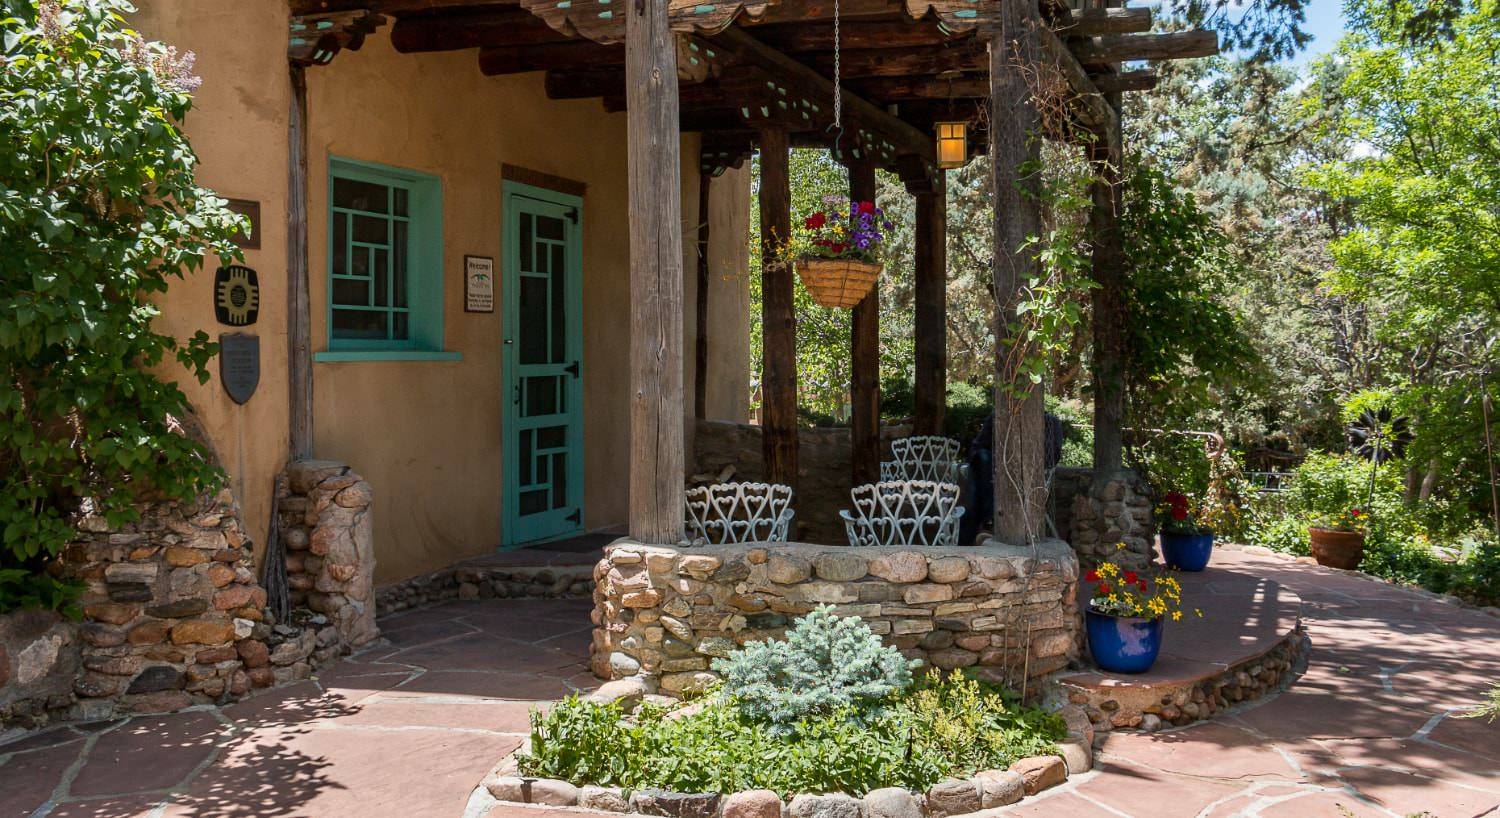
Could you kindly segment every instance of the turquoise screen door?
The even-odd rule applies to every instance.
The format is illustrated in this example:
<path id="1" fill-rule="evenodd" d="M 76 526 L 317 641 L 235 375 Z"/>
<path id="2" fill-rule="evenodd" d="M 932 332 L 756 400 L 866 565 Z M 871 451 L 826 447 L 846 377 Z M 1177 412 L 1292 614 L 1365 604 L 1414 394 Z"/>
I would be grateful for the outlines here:
<path id="1" fill-rule="evenodd" d="M 504 543 L 512 546 L 582 531 L 581 208 L 580 198 L 506 181 L 504 194 L 503 289 L 505 326 L 502 387 L 505 412 Z"/>

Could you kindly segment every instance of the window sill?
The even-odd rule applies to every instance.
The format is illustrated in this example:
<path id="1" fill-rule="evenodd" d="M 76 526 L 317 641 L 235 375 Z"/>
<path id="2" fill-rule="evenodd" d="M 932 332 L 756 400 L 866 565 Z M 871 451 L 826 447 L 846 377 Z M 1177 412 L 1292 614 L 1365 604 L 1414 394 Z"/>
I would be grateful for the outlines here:
<path id="1" fill-rule="evenodd" d="M 391 350 L 336 350 L 315 352 L 313 358 L 315 362 L 324 363 L 338 362 L 401 361 L 434 362 L 457 361 L 462 359 L 461 353 L 454 351 Z"/>

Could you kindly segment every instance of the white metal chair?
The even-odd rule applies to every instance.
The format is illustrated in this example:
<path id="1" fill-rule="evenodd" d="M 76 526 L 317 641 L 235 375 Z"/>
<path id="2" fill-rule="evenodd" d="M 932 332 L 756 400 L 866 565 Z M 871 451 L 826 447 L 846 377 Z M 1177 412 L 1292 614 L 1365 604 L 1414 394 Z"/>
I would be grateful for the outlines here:
<path id="1" fill-rule="evenodd" d="M 759 542 L 783 542 L 787 540 L 791 522 L 795 514 L 792 508 L 793 490 L 787 485 L 759 483 L 721 483 L 688 489 L 686 495 L 687 524 L 693 541 L 714 544 L 735 544 Z"/>
<path id="2" fill-rule="evenodd" d="M 959 441 L 940 436 L 914 436 L 893 440 L 890 448 L 894 460 L 883 462 L 879 468 L 882 482 L 925 481 L 960 484 L 963 470 L 962 446 Z"/>
<path id="3" fill-rule="evenodd" d="M 959 522 L 965 510 L 958 504 L 960 489 L 955 483 L 929 481 L 886 481 L 859 486 L 850 491 L 854 509 L 841 511 L 849 544 L 859 546 L 956 546 L 958 541 Z"/>

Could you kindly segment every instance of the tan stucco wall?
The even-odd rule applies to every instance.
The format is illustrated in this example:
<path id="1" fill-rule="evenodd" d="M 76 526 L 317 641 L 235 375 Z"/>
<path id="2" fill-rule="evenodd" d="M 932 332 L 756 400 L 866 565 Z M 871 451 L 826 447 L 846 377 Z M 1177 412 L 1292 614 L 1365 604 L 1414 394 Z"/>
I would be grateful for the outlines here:
<path id="1" fill-rule="evenodd" d="M 215 378 L 202 386 L 189 377 L 179 380 L 219 452 L 258 551 L 264 547 L 274 478 L 286 460 L 288 420 L 286 351 L 285 226 L 288 87 L 286 62 L 287 6 L 283 0 L 248 2 L 185 2 L 181 0 L 135 0 L 139 11 L 130 22 L 145 35 L 197 53 L 196 73 L 204 80 L 185 124 L 200 162 L 199 179 L 223 196 L 259 201 L 261 210 L 260 250 L 245 250 L 246 263 L 258 271 L 262 291 L 259 323 L 245 330 L 260 336 L 262 367 L 258 391 L 245 406 L 234 405 L 219 385 L 217 361 L 210 364 Z M 155 326 L 181 339 L 201 329 L 213 337 L 235 330 L 213 320 L 212 263 L 207 268 L 176 283 L 160 300 L 163 314 Z M 179 377 L 182 371 L 174 365 L 161 370 L 169 377 Z"/>
<path id="2" fill-rule="evenodd" d="M 313 364 L 316 456 L 351 463 L 375 488 L 377 583 L 389 582 L 492 550 L 500 544 L 502 479 L 501 315 L 463 312 L 463 255 L 501 258 L 501 164 L 511 163 L 584 183 L 585 527 L 593 529 L 625 523 L 627 509 L 629 326 L 625 115 L 606 115 L 597 101 L 557 102 L 546 99 L 540 74 L 485 78 L 472 52 L 400 56 L 380 31 L 360 51 L 341 53 L 332 66 L 309 69 L 309 246 L 314 350 L 326 349 L 327 168 L 332 155 L 429 172 L 443 179 L 445 348 L 463 355 L 454 362 L 321 362 Z M 196 52 L 204 83 L 187 127 L 202 161 L 201 180 L 224 195 L 260 201 L 262 249 L 247 251 L 247 263 L 260 273 L 261 313 L 262 378 L 258 393 L 244 408 L 233 405 L 218 383 L 183 383 L 230 472 L 257 542 L 263 544 L 274 477 L 287 455 L 285 224 L 288 86 L 284 55 L 287 13 L 284 1 L 208 4 L 184 0 L 142 0 L 135 24 L 147 35 Z M 743 418 L 748 354 L 745 265 L 749 180 L 742 170 L 714 182 L 709 405 L 712 417 Z M 697 137 L 683 137 L 685 383 L 689 412 L 692 397 L 697 198 Z M 163 299 L 162 327 L 180 336 L 225 331 L 212 318 L 211 273 L 177 284 Z"/>

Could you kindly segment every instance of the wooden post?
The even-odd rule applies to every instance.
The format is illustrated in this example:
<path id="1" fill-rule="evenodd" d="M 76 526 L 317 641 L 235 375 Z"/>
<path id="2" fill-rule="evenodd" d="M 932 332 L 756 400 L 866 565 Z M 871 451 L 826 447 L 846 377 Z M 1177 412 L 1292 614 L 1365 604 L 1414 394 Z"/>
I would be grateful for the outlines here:
<path id="1" fill-rule="evenodd" d="M 760 204 L 762 268 L 762 359 L 762 410 L 764 476 L 767 481 L 796 487 L 798 482 L 797 389 L 793 267 L 779 258 L 778 251 L 790 234 L 789 136 L 785 129 L 770 128 L 760 132 L 761 168 Z"/>
<path id="2" fill-rule="evenodd" d="M 683 289 L 679 115 L 675 44 L 668 29 L 668 0 L 640 0 L 626 6 L 626 69 L 630 230 L 631 400 L 630 507 L 629 534 L 636 540 L 649 543 L 680 543 L 684 533 L 684 451 L 682 295 Z"/>
<path id="3" fill-rule="evenodd" d="M 309 286 L 308 225 L 307 201 L 308 187 L 306 118 L 307 114 L 307 90 L 304 66 L 293 63 L 289 68 L 291 95 L 288 130 L 287 257 L 287 323 L 289 390 L 289 454 L 292 460 L 310 458 L 314 453 L 312 400 L 313 396 Z"/>
<path id="4" fill-rule="evenodd" d="M 1039 113 L 1027 78 L 1034 76 L 1044 56 L 1038 32 L 1042 25 L 1036 0 L 1014 0 L 1002 3 L 1000 21 L 990 43 L 991 116 L 990 125 L 995 220 L 994 241 L 994 284 L 998 308 L 994 442 L 996 516 L 994 533 L 1000 541 L 1013 544 L 1032 544 L 1040 531 L 1045 512 L 1046 490 L 1043 463 L 1043 389 L 1016 368 L 1017 338 L 1009 328 L 1017 319 L 1017 306 L 1025 283 L 1037 275 L 1038 259 L 1028 240 L 1040 234 L 1039 181 L 1032 169 L 1038 164 L 1041 139 Z"/>
<path id="5" fill-rule="evenodd" d="M 852 376 L 851 381 L 851 473 L 854 486 L 876 482 L 879 476 L 880 451 L 879 342 L 879 283 L 852 311 L 851 341 Z M 875 200 L 876 192 L 876 170 L 873 161 L 865 159 L 849 163 L 849 196 L 854 202 Z"/>
<path id="6" fill-rule="evenodd" d="M 696 281 L 696 297 L 695 312 L 696 320 L 694 417 L 699 420 L 707 419 L 707 380 L 709 349 L 707 325 L 709 304 L 711 216 L 710 212 L 712 173 L 702 169 L 699 180 Z"/>
<path id="7" fill-rule="evenodd" d="M 1093 331 L 1092 379 L 1094 384 L 1093 453 L 1096 480 L 1110 480 L 1123 469 L 1124 369 L 1124 313 L 1125 261 L 1119 225 L 1122 202 L 1121 148 L 1122 140 L 1118 119 L 1094 131 L 1096 139 L 1088 148 L 1095 175 L 1091 185 L 1092 205 L 1090 225 L 1093 236 L 1092 276 L 1097 285 L 1092 294 Z M 1105 100 L 1119 111 L 1119 93 L 1109 93 Z"/>
<path id="8" fill-rule="evenodd" d="M 943 433 L 946 398 L 947 335 L 946 320 L 946 171 L 938 170 L 932 191 L 915 194 L 916 219 L 914 257 L 914 316 L 915 370 L 914 395 L 915 408 L 914 431 L 916 435 L 939 435 Z"/>

